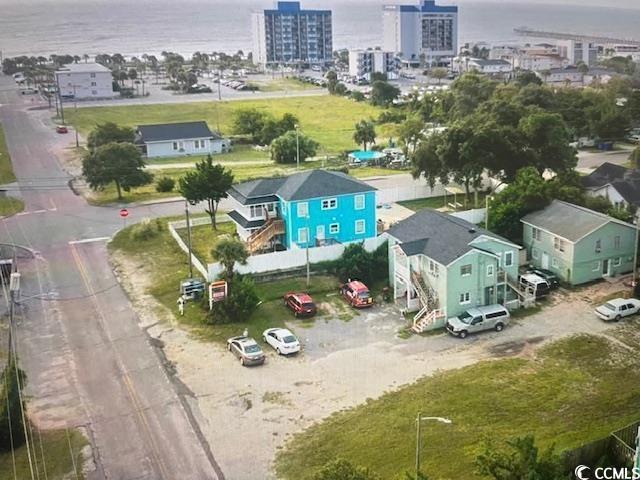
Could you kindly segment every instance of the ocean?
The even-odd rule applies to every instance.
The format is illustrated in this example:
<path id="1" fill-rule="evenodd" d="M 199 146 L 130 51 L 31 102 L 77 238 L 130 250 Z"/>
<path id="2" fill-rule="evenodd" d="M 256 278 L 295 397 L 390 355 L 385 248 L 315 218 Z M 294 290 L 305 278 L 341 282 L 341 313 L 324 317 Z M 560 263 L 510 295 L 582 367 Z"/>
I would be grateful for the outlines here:
<path id="1" fill-rule="evenodd" d="M 158 54 L 164 50 L 189 55 L 196 51 L 206 52 L 219 51 L 231 52 L 251 50 L 250 13 L 254 11 L 273 6 L 271 1 L 247 0 L 224 1 L 218 0 L 0 0 L 0 50 L 5 57 L 23 54 L 46 56 L 53 53 L 67 53 L 76 55 L 119 52 L 124 55 Z M 459 43 L 484 41 L 490 43 L 525 42 L 514 34 L 513 29 L 520 26 L 549 30 L 640 39 L 640 9 L 611 8 L 568 5 L 517 4 L 509 1 L 481 1 L 459 0 Z M 386 3 L 410 3 L 379 0 L 302 0 L 303 7 L 332 9 L 334 22 L 334 49 L 378 46 L 382 43 L 381 23 L 381 4 Z M 454 2 L 443 0 L 437 3 L 449 4 Z"/>

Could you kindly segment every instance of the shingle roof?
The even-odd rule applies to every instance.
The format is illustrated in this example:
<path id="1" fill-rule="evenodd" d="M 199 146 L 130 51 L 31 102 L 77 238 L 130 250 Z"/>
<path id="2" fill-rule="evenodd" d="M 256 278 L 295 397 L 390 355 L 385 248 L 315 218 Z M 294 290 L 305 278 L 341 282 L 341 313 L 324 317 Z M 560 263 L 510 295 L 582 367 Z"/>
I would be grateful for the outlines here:
<path id="1" fill-rule="evenodd" d="M 235 210 L 231 210 L 233 211 L 228 212 L 228 216 L 237 223 L 241 225 L 243 228 L 248 229 L 261 227 L 266 221 L 262 219 L 258 220 L 249 220 L 244 217 L 241 213 Z"/>
<path id="2" fill-rule="evenodd" d="M 145 125 L 141 125 L 137 127 L 141 142 L 149 142 L 168 141 L 186 139 L 215 138 L 220 138 L 220 136 L 211 132 L 206 122 L 202 121 L 188 122 L 164 124 Z"/>
<path id="3" fill-rule="evenodd" d="M 284 177 L 279 177 L 256 180 L 237 184 L 230 189 L 229 194 L 241 203 L 245 205 L 262 202 L 269 198 L 278 197 L 286 201 L 292 201 L 359 193 L 377 190 L 368 184 L 343 173 L 323 170 L 309 170 Z"/>
<path id="4" fill-rule="evenodd" d="M 632 228 L 636 228 L 632 225 L 621 221 L 608 216 L 605 214 L 588 209 L 584 207 L 558 200 L 553 200 L 552 203 L 545 208 L 527 215 L 521 221 L 552 233 L 573 242 L 576 242 L 591 232 L 611 222 L 617 223 Z"/>
<path id="5" fill-rule="evenodd" d="M 611 185 L 623 198 L 627 202 L 633 205 L 640 206 L 640 171 L 613 164 L 607 162 L 601 165 L 589 175 L 581 179 L 585 187 L 593 189 L 602 187 L 606 185 Z"/>
<path id="6" fill-rule="evenodd" d="M 448 265 L 457 258 L 475 248 L 469 243 L 481 236 L 487 236 L 504 241 L 511 242 L 460 218 L 444 213 L 429 209 L 424 209 L 397 223 L 387 233 L 402 242 L 400 246 L 407 256 L 423 254 L 444 265 Z"/>
<path id="7" fill-rule="evenodd" d="M 627 167 L 606 162 L 605 162 L 588 175 L 582 178 L 582 182 L 585 187 L 600 187 L 612 182 L 614 180 L 623 178 L 628 171 Z"/>

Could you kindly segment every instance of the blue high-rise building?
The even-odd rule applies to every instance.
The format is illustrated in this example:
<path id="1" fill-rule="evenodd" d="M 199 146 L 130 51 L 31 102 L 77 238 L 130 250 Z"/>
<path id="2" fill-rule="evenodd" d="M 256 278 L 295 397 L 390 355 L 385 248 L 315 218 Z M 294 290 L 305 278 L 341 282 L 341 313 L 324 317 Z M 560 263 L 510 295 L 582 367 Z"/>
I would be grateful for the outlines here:
<path id="1" fill-rule="evenodd" d="M 427 65 L 437 65 L 448 64 L 452 58 L 458 54 L 458 6 L 437 6 L 434 0 L 424 0 L 421 4 L 399 5 L 383 5 L 383 46 L 384 50 L 392 51 L 401 56 L 404 61 L 410 63 L 417 63 L 422 59 Z"/>
<path id="2" fill-rule="evenodd" d="M 254 47 L 253 51 L 254 61 L 260 65 L 293 64 L 318 64 L 322 65 L 332 62 L 332 14 L 330 10 L 305 10 L 300 8 L 300 3 L 296 1 L 279 1 L 275 9 L 269 9 L 253 14 L 252 23 Z"/>

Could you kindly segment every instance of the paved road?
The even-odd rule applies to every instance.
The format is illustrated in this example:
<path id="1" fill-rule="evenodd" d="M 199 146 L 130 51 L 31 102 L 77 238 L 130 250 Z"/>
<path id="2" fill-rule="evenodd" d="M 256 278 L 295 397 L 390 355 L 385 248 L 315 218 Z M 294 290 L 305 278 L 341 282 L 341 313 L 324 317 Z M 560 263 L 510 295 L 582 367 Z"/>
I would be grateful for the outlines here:
<path id="1" fill-rule="evenodd" d="M 607 152 L 598 152 L 582 150 L 578 152 L 578 160 L 577 169 L 581 170 L 590 169 L 594 169 L 606 162 L 621 165 L 628 163 L 628 158 L 632 150 L 632 147 L 628 147 L 623 150 L 619 150 Z"/>
<path id="2" fill-rule="evenodd" d="M 22 244 L 38 252 L 35 259 L 22 261 L 22 299 L 18 329 L 19 353 L 28 378 L 29 410 L 34 422 L 41 427 L 85 427 L 92 442 L 95 468 L 86 476 L 91 479 L 224 479 L 194 420 L 199 414 L 189 402 L 190 393 L 164 370 L 162 353 L 151 343 L 109 265 L 104 237 L 110 237 L 122 224 L 115 208 L 91 207 L 67 188 L 68 177 L 51 152 L 59 141 L 68 141 L 55 135 L 42 112 L 27 111 L 34 106 L 29 99 L 17 96 L 11 79 L 0 77 L 0 116 L 26 206 L 25 213 L 1 221 L 0 242 Z M 131 207 L 133 218 L 180 213 L 182 206 L 177 204 Z"/>

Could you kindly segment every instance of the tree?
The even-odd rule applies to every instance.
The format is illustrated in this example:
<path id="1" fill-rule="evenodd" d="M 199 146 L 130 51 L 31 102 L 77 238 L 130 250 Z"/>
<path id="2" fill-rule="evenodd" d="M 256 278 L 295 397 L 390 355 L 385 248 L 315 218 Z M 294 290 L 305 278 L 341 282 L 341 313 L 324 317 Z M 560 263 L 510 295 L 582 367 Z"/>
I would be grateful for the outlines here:
<path id="1" fill-rule="evenodd" d="M 384 107 L 391 105 L 393 100 L 397 99 L 400 94 L 400 90 L 396 87 L 385 81 L 376 80 L 372 83 L 370 100 L 373 105 Z"/>
<path id="2" fill-rule="evenodd" d="M 564 471 L 562 459 L 556 454 L 553 446 L 541 453 L 535 443 L 534 437 L 529 435 L 524 437 L 514 439 L 506 442 L 507 449 L 499 450 L 490 442 L 486 443 L 484 452 L 477 457 L 476 463 L 480 474 L 490 477 L 495 480 L 561 480 L 569 478 Z"/>
<path id="3" fill-rule="evenodd" d="M 313 480 L 381 480 L 380 477 L 369 470 L 361 467 L 355 466 L 347 460 L 341 459 L 337 459 L 327 463 L 313 476 Z"/>
<path id="4" fill-rule="evenodd" d="M 315 156 L 320 145 L 310 138 L 300 133 L 296 135 L 296 131 L 288 131 L 271 142 L 271 158 L 277 163 L 296 163 L 298 152 L 300 162 L 303 162 L 306 158 Z"/>
<path id="5" fill-rule="evenodd" d="M 213 230 L 217 229 L 216 216 L 220 200 L 228 196 L 227 192 L 233 184 L 234 178 L 233 174 L 230 170 L 219 164 L 214 164 L 210 154 L 206 158 L 196 164 L 195 169 L 186 173 L 179 181 L 179 191 L 183 197 L 192 203 L 197 203 L 203 201 L 207 202 L 206 212 L 210 217 Z"/>
<path id="6" fill-rule="evenodd" d="M 447 176 L 438 153 L 438 148 L 442 141 L 442 134 L 435 133 L 421 142 L 415 151 L 410 157 L 412 165 L 412 174 L 415 179 L 424 176 L 430 188 L 434 188 L 437 180 L 440 180 L 445 185 L 448 181 Z"/>
<path id="7" fill-rule="evenodd" d="M 515 80 L 517 85 L 521 87 L 528 85 L 542 85 L 542 81 L 535 72 L 529 70 L 525 70 L 518 73 Z"/>
<path id="8" fill-rule="evenodd" d="M 244 135 L 251 135 L 253 141 L 256 143 L 260 140 L 260 136 L 268 117 L 267 114 L 254 108 L 243 108 L 237 110 L 233 113 L 232 128 L 233 133 Z"/>
<path id="9" fill-rule="evenodd" d="M 413 154 L 415 151 L 419 143 L 424 137 L 423 131 L 425 127 L 425 124 L 419 116 L 415 115 L 406 119 L 400 126 L 398 133 L 400 139 L 404 145 L 404 151 L 405 155 Z"/>
<path id="10" fill-rule="evenodd" d="M 429 71 L 429 76 L 438 80 L 438 85 L 440 85 L 442 80 L 447 77 L 447 71 L 445 68 L 437 67 L 439 68 L 434 68 Z"/>
<path id="11" fill-rule="evenodd" d="M 499 193 L 494 195 L 492 200 L 489 204 L 488 219 L 489 230 L 502 235 L 515 241 L 520 239 L 522 235 L 521 218 L 529 213 L 543 208 L 549 204 L 551 200 L 549 185 L 534 167 L 528 167 L 518 171 L 515 180 Z"/>
<path id="12" fill-rule="evenodd" d="M 375 143 L 376 136 L 375 127 L 372 121 L 362 120 L 355 124 L 355 130 L 353 136 L 354 141 L 358 144 L 363 144 L 363 150 L 367 151 L 367 145 L 370 144 Z"/>
<path id="13" fill-rule="evenodd" d="M 92 151 L 101 146 L 112 142 L 119 143 L 133 143 L 135 138 L 135 133 L 132 128 L 124 126 L 119 126 L 112 122 L 105 122 L 107 123 L 97 125 L 89 134 L 87 140 L 87 147 Z"/>
<path id="14" fill-rule="evenodd" d="M 640 169 L 640 147 L 636 147 L 629 156 L 628 158 L 633 168 Z"/>
<path id="15" fill-rule="evenodd" d="M 569 145 L 570 136 L 561 115 L 551 113 L 541 112 L 532 114 L 522 119 L 519 124 L 519 130 L 523 135 L 526 146 L 525 152 L 529 155 L 528 161 L 537 168 L 541 175 L 548 168 L 555 172 L 565 171 L 575 168 L 577 161 L 575 149 Z"/>
<path id="16" fill-rule="evenodd" d="M 232 284 L 234 277 L 234 270 L 235 264 L 246 265 L 249 254 L 246 248 L 245 243 L 236 238 L 230 237 L 224 237 L 216 243 L 214 247 L 211 251 L 212 256 L 223 266 L 222 278 Z"/>
<path id="17" fill-rule="evenodd" d="M 145 163 L 138 148 L 130 143 L 122 143 L 112 142 L 101 146 L 86 155 L 83 161 L 83 174 L 92 189 L 100 189 L 114 182 L 116 186 L 118 200 L 122 199 L 122 190 L 129 192 L 131 188 L 151 183 L 153 176 L 144 170 Z"/>

